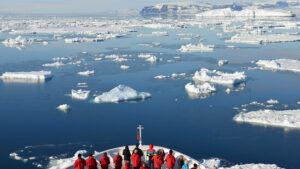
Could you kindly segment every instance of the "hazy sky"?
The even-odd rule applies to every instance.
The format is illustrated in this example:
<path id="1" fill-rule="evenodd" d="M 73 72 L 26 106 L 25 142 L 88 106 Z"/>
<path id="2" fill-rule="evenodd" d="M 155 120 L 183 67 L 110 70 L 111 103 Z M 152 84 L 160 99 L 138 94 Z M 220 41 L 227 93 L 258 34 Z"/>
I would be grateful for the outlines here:
<path id="1" fill-rule="evenodd" d="M 99 13 L 107 11 L 111 11 L 123 9 L 140 9 L 144 6 L 150 5 L 163 2 L 167 2 L 172 1 L 170 0 L 0 0 L 0 12 L 3 13 Z M 209 2 L 213 3 L 222 2 L 237 2 L 241 0 L 194 0 L 192 1 Z M 186 1 L 188 0 L 171 0 L 173 1 Z M 256 1 L 254 0 L 247 0 L 250 1 Z M 255 0 L 258 1 L 260 0 Z"/>

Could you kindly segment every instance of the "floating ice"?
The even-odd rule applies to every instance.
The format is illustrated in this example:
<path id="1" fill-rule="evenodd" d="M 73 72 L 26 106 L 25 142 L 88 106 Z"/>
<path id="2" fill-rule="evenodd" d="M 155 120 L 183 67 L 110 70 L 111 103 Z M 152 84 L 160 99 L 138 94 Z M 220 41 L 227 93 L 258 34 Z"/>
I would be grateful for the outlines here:
<path id="1" fill-rule="evenodd" d="M 69 38 L 65 39 L 65 43 L 74 43 L 89 42 L 99 42 L 105 40 L 101 38 L 88 38 L 84 37 L 80 38 L 76 37 L 78 38 Z"/>
<path id="2" fill-rule="evenodd" d="M 93 70 L 89 71 L 91 70 L 86 70 L 88 71 L 79 72 L 77 73 L 78 75 L 87 76 L 91 75 L 95 73 L 95 71 Z"/>
<path id="3" fill-rule="evenodd" d="M 230 167 L 224 167 L 226 168 L 221 167 L 220 169 L 283 169 L 283 168 L 276 166 L 278 165 L 272 164 L 243 164 L 239 165 L 235 165 Z"/>
<path id="4" fill-rule="evenodd" d="M 147 59 L 145 60 L 151 63 L 156 63 L 159 59 L 155 56 L 151 54 L 139 54 L 138 57 L 140 58 L 142 58 Z"/>
<path id="5" fill-rule="evenodd" d="M 269 104 L 278 104 L 280 102 L 277 100 L 269 99 L 271 100 L 265 101 Z"/>
<path id="6" fill-rule="evenodd" d="M 300 62 L 299 60 L 287 59 L 277 59 L 275 60 L 260 60 L 256 62 L 257 65 L 265 69 L 275 70 L 279 70 L 288 71 L 299 72 L 300 74 Z"/>
<path id="7" fill-rule="evenodd" d="M 20 80 L 27 80 L 33 82 L 45 82 L 47 80 L 52 78 L 53 76 L 51 72 L 52 71 L 34 71 L 30 72 L 6 72 L 2 74 L 1 79 L 6 80 L 14 80 L 12 79 Z M 23 81 L 19 81 L 21 82 Z"/>
<path id="8" fill-rule="evenodd" d="M 200 43 L 196 45 L 190 44 L 184 45 L 183 44 L 179 50 L 181 52 L 210 52 L 214 51 L 214 45 L 209 45 L 205 46 L 204 44 Z"/>
<path id="9" fill-rule="evenodd" d="M 219 66 L 222 66 L 229 63 L 229 61 L 227 60 L 219 60 L 218 63 Z"/>
<path id="10" fill-rule="evenodd" d="M 266 34 L 260 35 L 262 34 L 255 35 L 248 33 L 245 33 L 241 34 L 237 34 L 231 37 L 231 39 L 227 40 L 225 40 L 225 42 L 230 43 L 237 43 L 256 44 L 262 44 L 271 43 L 288 42 L 293 42 L 300 41 L 300 36 L 295 35 L 287 33 L 283 34 Z"/>
<path id="11" fill-rule="evenodd" d="M 300 111 L 299 109 L 293 110 L 274 110 L 266 109 L 264 110 L 252 111 L 245 113 L 240 113 L 236 115 L 233 119 L 238 122 L 243 122 L 259 124 L 264 125 L 277 126 L 281 127 L 296 128 L 300 128 Z"/>
<path id="12" fill-rule="evenodd" d="M 61 104 L 63 105 L 60 105 L 56 108 L 64 112 L 66 112 L 70 110 L 71 108 L 72 107 L 66 104 Z"/>
<path id="13" fill-rule="evenodd" d="M 220 84 L 231 85 L 240 83 L 245 82 L 246 78 L 246 76 L 244 72 L 225 73 L 220 71 L 214 70 L 210 70 L 203 68 L 199 71 L 196 71 L 193 77 L 194 80 L 216 83 Z"/>
<path id="14" fill-rule="evenodd" d="M 99 57 L 98 58 L 94 58 L 95 61 L 100 61 L 104 59 L 100 57 Z"/>
<path id="15" fill-rule="evenodd" d="M 47 63 L 42 65 L 42 66 L 47 67 L 58 67 L 56 68 L 64 66 L 65 64 L 61 62 L 54 62 L 52 63 Z"/>
<path id="16" fill-rule="evenodd" d="M 196 14 L 196 17 L 254 17 L 292 17 L 295 15 L 290 11 L 282 11 L 274 10 L 256 9 L 249 9 L 237 10 L 233 10 L 230 8 L 224 8 L 222 9 L 215 9 L 203 12 L 203 13 Z"/>
<path id="17" fill-rule="evenodd" d="M 67 168 L 72 165 L 77 158 L 78 154 L 85 154 L 88 152 L 85 150 L 80 150 L 76 152 L 73 157 L 69 158 L 62 159 L 58 159 L 54 157 L 49 157 L 50 161 L 47 167 L 49 169 L 60 169 Z M 85 158 L 84 156 L 83 158 Z"/>
<path id="18" fill-rule="evenodd" d="M 136 36 L 139 37 L 145 37 L 160 36 L 168 36 L 168 33 L 164 31 L 163 32 L 161 31 L 155 31 L 157 32 L 153 32 L 150 34 L 140 34 Z"/>
<path id="19" fill-rule="evenodd" d="M 138 100 L 143 100 L 151 97 L 151 95 L 150 93 L 142 92 L 138 92 L 135 90 L 127 86 L 123 85 L 118 85 L 118 86 L 114 88 L 108 92 L 105 92 L 95 98 L 94 100 L 96 103 L 113 102 L 131 101 Z"/>
<path id="20" fill-rule="evenodd" d="M 12 38 L 6 39 L 3 41 L 1 42 L 7 47 L 16 47 L 17 49 L 21 49 L 27 47 L 25 46 L 30 45 L 39 40 L 33 38 L 27 39 L 21 36 L 17 36 L 19 37 L 14 38 L 16 39 Z"/>
<path id="21" fill-rule="evenodd" d="M 71 93 L 72 98 L 83 100 L 86 100 L 88 98 L 90 91 L 88 90 L 84 90 L 78 89 L 80 90 L 73 90 L 72 88 Z"/>
<path id="22" fill-rule="evenodd" d="M 156 79 L 165 79 L 170 78 L 185 77 L 186 75 L 186 73 L 177 73 L 179 74 L 175 73 L 170 74 L 172 75 L 160 75 L 153 77 Z"/>
<path id="23" fill-rule="evenodd" d="M 17 153 L 13 152 L 14 153 L 10 153 L 9 156 L 14 159 L 17 160 L 24 162 L 27 162 L 28 160 L 29 159 L 25 159 L 19 156 Z"/>
<path id="24" fill-rule="evenodd" d="M 208 84 L 210 83 L 206 83 L 199 85 L 201 84 L 195 84 L 189 83 L 185 85 L 185 89 L 188 93 L 190 97 L 195 98 L 199 97 L 204 98 L 208 96 L 208 94 L 210 94 L 216 91 L 216 88 L 212 85 Z"/>
<path id="25" fill-rule="evenodd" d="M 124 62 L 129 60 L 125 58 L 123 58 L 118 57 L 112 60 L 115 62 Z"/>
<path id="26" fill-rule="evenodd" d="M 129 69 L 131 67 L 126 65 L 121 65 L 120 68 L 124 70 Z"/>

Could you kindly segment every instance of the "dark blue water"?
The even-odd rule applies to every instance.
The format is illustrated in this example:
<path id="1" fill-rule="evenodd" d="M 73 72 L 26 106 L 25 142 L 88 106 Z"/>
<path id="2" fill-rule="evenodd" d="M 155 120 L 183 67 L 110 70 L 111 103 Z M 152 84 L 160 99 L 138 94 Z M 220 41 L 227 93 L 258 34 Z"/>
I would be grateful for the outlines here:
<path id="1" fill-rule="evenodd" d="M 141 29 L 122 38 L 96 43 L 65 44 L 62 40 L 52 41 L 46 46 L 37 44 L 28 47 L 20 51 L 15 48 L 7 48 L 0 45 L 0 73 L 14 71 L 51 70 L 54 75 L 53 79 L 45 83 L 5 83 L 0 80 L 0 151 L 0 158 L 1 168 L 35 168 L 34 162 L 47 166 L 49 156 L 57 156 L 63 158 L 71 157 L 78 149 L 85 149 L 91 152 L 95 150 L 99 151 L 123 145 L 136 143 L 136 128 L 139 122 L 144 126 L 143 137 L 144 144 L 160 145 L 172 148 L 198 159 L 217 157 L 228 161 L 233 164 L 240 163 L 274 163 L 281 167 L 293 169 L 299 168 L 300 136 L 300 130 L 286 130 L 279 128 L 239 124 L 231 120 L 238 112 L 232 108 L 254 101 L 264 102 L 272 98 L 279 100 L 280 105 L 286 104 L 291 108 L 300 108 L 296 103 L 300 98 L 300 75 L 296 73 L 255 70 L 248 70 L 247 67 L 253 67 L 251 60 L 285 58 L 299 59 L 299 43 L 270 44 L 265 46 L 253 45 L 242 45 L 237 49 L 228 49 L 220 38 L 215 35 L 215 31 L 191 27 L 184 30 L 168 30 L 170 36 L 164 37 L 158 37 L 136 38 L 138 33 L 151 33 L 150 29 Z M 202 68 L 217 69 L 230 72 L 237 71 L 245 71 L 248 78 L 245 89 L 239 92 L 225 93 L 227 87 L 216 85 L 217 90 L 216 94 L 205 99 L 190 99 L 184 89 L 185 84 L 192 81 L 190 77 L 175 79 L 158 80 L 153 78 L 155 75 L 187 72 L 189 75 Z M 129 102 L 97 104 L 92 102 L 93 94 L 107 91 L 120 84 L 124 84 L 133 88 L 138 91 L 144 91 L 152 94 L 152 98 L 147 100 L 134 103 Z M 196 33 L 207 39 L 206 44 L 216 44 L 216 50 L 211 53 L 181 53 L 176 50 L 183 44 L 191 42 L 197 43 L 197 40 L 187 41 L 181 41 L 174 35 L 181 32 L 189 32 Z M 61 68 L 47 68 L 40 66 L 45 63 L 52 62 L 50 58 L 75 55 L 85 59 L 85 65 L 78 66 L 68 65 Z M 132 67 L 125 71 L 119 68 L 121 64 L 106 60 L 95 62 L 93 54 L 133 54 L 132 59 L 123 63 Z M 66 95 L 76 88 L 78 82 L 87 82 L 92 94 L 87 101 L 74 100 Z M 154 65 L 137 58 L 137 54 L 149 52 L 165 60 Z M 8 158 L 11 152 L 17 152 L 20 156 L 27 158 L 33 156 L 38 158 L 25 163 Z M 72 108 L 68 113 L 63 113 L 55 108 L 63 103 L 71 104 Z M 162 46 L 153 48 L 137 46 L 138 43 L 160 42 Z M 77 71 L 95 70 L 95 75 L 87 77 L 77 75 Z M 219 68 L 216 62 L 220 59 L 229 59 L 229 64 Z M 182 57 L 171 64 L 166 61 L 174 56 Z M 2 32 L 0 39 L 5 39 L 8 35 Z M 120 48 L 115 51 L 111 48 Z M 82 54 L 83 50 L 89 53 Z M 253 110 L 259 109 L 253 106 Z M 25 146 L 33 146 L 26 149 Z"/>

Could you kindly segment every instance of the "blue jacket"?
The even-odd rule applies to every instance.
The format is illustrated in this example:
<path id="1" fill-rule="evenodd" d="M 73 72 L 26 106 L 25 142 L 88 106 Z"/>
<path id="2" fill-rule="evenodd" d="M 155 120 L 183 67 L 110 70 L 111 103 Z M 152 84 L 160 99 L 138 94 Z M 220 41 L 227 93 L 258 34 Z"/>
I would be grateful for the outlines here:
<path id="1" fill-rule="evenodd" d="M 185 163 L 182 167 L 182 169 L 189 169 L 188 165 L 186 164 Z"/>

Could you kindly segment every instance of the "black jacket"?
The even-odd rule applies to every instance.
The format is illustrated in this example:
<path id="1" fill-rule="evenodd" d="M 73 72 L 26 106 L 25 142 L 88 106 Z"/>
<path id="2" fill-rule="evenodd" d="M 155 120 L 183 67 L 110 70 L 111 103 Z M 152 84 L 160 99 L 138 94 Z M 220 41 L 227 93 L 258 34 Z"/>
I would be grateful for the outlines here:
<path id="1" fill-rule="evenodd" d="M 124 160 L 129 161 L 130 161 L 131 155 L 130 151 L 128 150 L 130 149 L 124 149 L 123 152 Z"/>
<path id="2" fill-rule="evenodd" d="M 180 167 L 181 169 L 184 164 L 184 160 L 182 160 L 178 159 L 177 161 L 179 169 Z"/>

